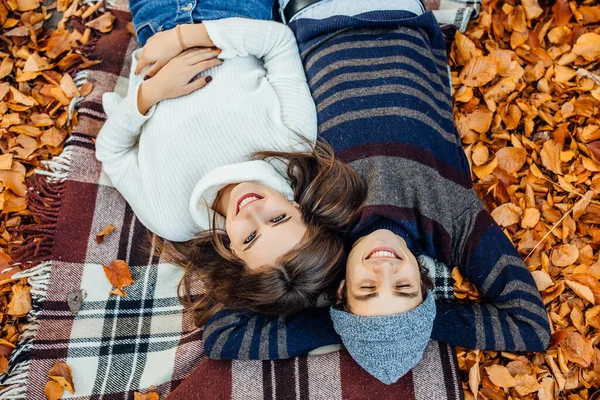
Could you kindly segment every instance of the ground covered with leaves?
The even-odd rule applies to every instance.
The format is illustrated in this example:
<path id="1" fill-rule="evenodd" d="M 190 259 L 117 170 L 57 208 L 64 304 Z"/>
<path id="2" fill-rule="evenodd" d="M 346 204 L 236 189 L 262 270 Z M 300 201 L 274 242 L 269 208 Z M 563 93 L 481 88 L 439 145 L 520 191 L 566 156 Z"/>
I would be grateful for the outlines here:
<path id="1" fill-rule="evenodd" d="M 485 1 L 479 18 L 471 24 L 464 35 L 457 33 L 450 52 L 455 104 L 455 121 L 471 166 L 476 190 L 495 219 L 525 259 L 546 304 L 553 332 L 550 347 L 545 353 L 526 355 L 508 353 L 459 350 L 458 355 L 467 399 L 477 398 L 492 399 L 518 398 L 539 399 L 567 398 L 573 400 L 599 398 L 594 393 L 600 386 L 600 264 L 598 260 L 600 237 L 600 174 L 600 5 L 598 1 L 574 1 L 515 0 L 511 1 Z M 478 299 L 477 291 L 454 270 L 457 297 L 474 300 Z"/>

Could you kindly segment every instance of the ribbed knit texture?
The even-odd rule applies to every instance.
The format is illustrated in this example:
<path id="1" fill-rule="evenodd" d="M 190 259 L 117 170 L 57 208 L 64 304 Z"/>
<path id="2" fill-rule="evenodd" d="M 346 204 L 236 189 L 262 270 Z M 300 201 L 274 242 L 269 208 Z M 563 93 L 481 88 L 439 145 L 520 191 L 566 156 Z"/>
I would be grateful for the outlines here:
<path id="1" fill-rule="evenodd" d="M 354 360 L 364 369 L 382 382 L 388 385 L 394 383 L 414 367 L 423 358 L 423 353 L 429 342 L 436 311 L 435 302 L 432 293 L 428 291 L 423 302 L 417 307 L 406 312 L 393 315 L 381 316 L 359 316 L 334 308 L 330 308 L 330 315 L 336 331 L 341 337 L 344 345 Z"/>
<path id="2" fill-rule="evenodd" d="M 430 13 L 413 18 L 404 13 L 375 12 L 355 17 L 333 17 L 322 21 L 296 20 L 291 25 L 298 39 L 310 88 L 317 105 L 319 132 L 334 148 L 338 158 L 347 162 L 365 179 L 369 189 L 367 204 L 354 233 L 355 237 L 363 236 L 380 227 L 383 219 L 402 228 L 402 236 L 409 235 L 413 247 L 450 266 L 458 265 L 461 273 L 475 285 L 482 296 L 482 303 L 436 300 L 437 311 L 431 338 L 440 341 L 469 348 L 511 351 L 543 351 L 550 340 L 549 325 L 545 308 L 533 279 L 518 252 L 482 205 L 473 189 L 468 163 L 453 121 L 451 97 L 444 40 L 437 22 Z M 236 319 L 235 312 L 225 311 L 214 316 L 204 334 L 206 352 L 212 358 L 249 358 L 253 355 L 268 355 L 271 359 L 274 352 L 263 352 L 262 348 L 280 349 L 278 357 L 296 356 L 309 346 L 317 347 L 340 342 L 323 311 L 308 310 L 294 317 L 269 319 L 246 314 Z M 317 326 L 319 335 L 308 336 Z"/>
<path id="3" fill-rule="evenodd" d="M 164 238 L 176 241 L 189 240 L 200 231 L 208 228 L 212 218 L 212 204 L 221 188 L 232 182 L 255 181 L 281 191 L 290 200 L 293 195 L 283 168 L 276 169 L 267 162 L 249 160 L 251 153 L 258 151 L 306 151 L 299 134 L 313 141 L 316 137 L 316 116 L 315 107 L 309 92 L 294 36 L 289 28 L 279 23 L 238 18 L 204 22 L 211 39 L 222 52 L 223 64 L 201 74 L 214 77 L 207 86 L 186 96 L 162 101 L 142 117 L 137 108 L 137 95 L 143 77 L 134 75 L 139 51 L 134 52 L 127 97 L 123 100 L 115 93 L 105 94 L 103 102 L 108 118 L 98 137 L 96 153 L 112 183 L 123 195 L 141 221 L 151 230 Z"/>

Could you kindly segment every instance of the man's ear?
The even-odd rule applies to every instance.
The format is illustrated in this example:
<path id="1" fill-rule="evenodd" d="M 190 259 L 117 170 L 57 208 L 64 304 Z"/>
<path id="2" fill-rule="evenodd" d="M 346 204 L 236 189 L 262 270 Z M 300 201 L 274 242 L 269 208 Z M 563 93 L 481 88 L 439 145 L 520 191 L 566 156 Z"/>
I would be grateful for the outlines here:
<path id="1" fill-rule="evenodd" d="M 300 208 L 299 204 L 295 201 L 290 201 L 291 204 L 296 208 L 300 209 Z"/>
<path id="2" fill-rule="evenodd" d="M 338 305 L 342 303 L 344 299 L 345 281 L 345 279 L 341 281 L 336 293 L 336 305 Z"/>

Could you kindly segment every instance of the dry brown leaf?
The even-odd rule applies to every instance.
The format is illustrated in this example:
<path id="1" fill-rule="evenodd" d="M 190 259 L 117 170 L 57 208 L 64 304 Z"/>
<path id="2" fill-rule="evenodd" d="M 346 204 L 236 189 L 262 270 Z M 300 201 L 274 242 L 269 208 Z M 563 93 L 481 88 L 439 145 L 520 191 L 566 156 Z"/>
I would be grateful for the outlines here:
<path id="1" fill-rule="evenodd" d="M 590 288 L 578 282 L 567 279 L 566 278 L 565 282 L 567 286 L 581 298 L 585 300 L 594 305 L 595 303 L 595 298 L 593 293 Z"/>
<path id="2" fill-rule="evenodd" d="M 543 166 L 556 174 L 561 174 L 561 168 L 560 153 L 562 149 L 562 146 L 553 140 L 547 140 L 544 144 L 540 153 Z"/>
<path id="3" fill-rule="evenodd" d="M 58 360 L 53 366 L 48 373 L 48 375 L 51 379 L 59 384 L 66 390 L 72 394 L 74 394 L 75 390 L 72 375 L 72 371 L 70 366 L 64 362 Z"/>
<path id="4" fill-rule="evenodd" d="M 583 57 L 588 61 L 594 61 L 600 58 L 600 35 L 591 31 L 580 36 L 577 40 L 573 47 L 572 51 L 576 54 Z"/>
<path id="5" fill-rule="evenodd" d="M 12 71 L 14 64 L 13 58 L 5 57 L 0 64 L 0 79 L 2 79 L 9 75 Z"/>
<path id="6" fill-rule="evenodd" d="M 471 59 L 477 56 L 481 56 L 481 51 L 477 49 L 473 41 L 459 31 L 457 31 L 455 36 L 456 56 L 457 54 L 456 60 L 458 65 L 464 65 L 468 63 Z"/>
<path id="7" fill-rule="evenodd" d="M 469 387 L 473 394 L 475 399 L 477 399 L 478 395 L 478 390 L 480 383 L 481 379 L 479 369 L 479 364 L 477 361 L 469 370 L 469 377 L 468 381 L 469 383 Z"/>
<path id="8" fill-rule="evenodd" d="M 12 166 L 13 159 L 13 155 L 9 153 L 7 154 L 0 155 L 0 170 L 10 170 Z"/>
<path id="9" fill-rule="evenodd" d="M 569 244 L 559 246 L 555 247 L 552 252 L 551 259 L 552 263 L 556 266 L 562 267 L 567 266 L 572 264 L 576 261 L 579 256 L 579 250 L 575 245 Z"/>
<path id="10" fill-rule="evenodd" d="M 51 59 L 56 58 L 65 52 L 71 49 L 71 41 L 70 34 L 68 30 L 63 30 L 61 31 L 56 31 L 52 32 L 47 44 L 46 49 L 46 55 Z"/>
<path id="11" fill-rule="evenodd" d="M 64 392 L 64 388 L 60 384 L 52 380 L 47 382 L 44 388 L 44 391 L 48 400 L 57 400 L 61 398 Z"/>
<path id="12" fill-rule="evenodd" d="M 544 271 L 533 271 L 532 274 L 538 290 L 540 291 L 544 291 L 550 287 L 554 285 L 554 283 L 552 279 L 548 273 Z"/>
<path id="13" fill-rule="evenodd" d="M 527 20 L 532 20 L 537 18 L 543 14 L 543 10 L 539 5 L 537 0 L 522 0 L 522 2 Z"/>
<path id="14" fill-rule="evenodd" d="M 41 144 L 55 147 L 59 146 L 66 139 L 67 133 L 65 130 L 54 127 L 47 130 L 42 134 L 41 139 Z"/>
<path id="15" fill-rule="evenodd" d="M 491 213 L 492 216 L 498 225 L 502 227 L 506 227 L 520 222 L 520 219 L 522 212 L 521 208 L 511 203 L 507 203 L 501 205 L 493 210 Z"/>
<path id="16" fill-rule="evenodd" d="M 23 316 L 32 310 L 31 295 L 30 293 L 31 287 L 22 283 L 23 282 L 18 282 L 11 287 L 12 293 L 12 299 L 8 305 L 7 314 L 15 316 Z"/>
<path id="17" fill-rule="evenodd" d="M 23 68 L 23 72 L 40 72 L 49 69 L 50 65 L 48 61 L 40 56 L 36 53 L 32 53 L 28 58 Z"/>
<path id="18" fill-rule="evenodd" d="M 147 394 L 143 394 L 138 392 L 134 392 L 134 400 L 159 400 L 159 396 L 158 393 L 154 392 L 148 392 Z"/>
<path id="19" fill-rule="evenodd" d="M 23 12 L 37 9 L 40 5 L 40 0 L 17 0 L 17 10 Z"/>
<path id="20" fill-rule="evenodd" d="M 132 277 L 128 266 L 126 262 L 121 260 L 114 260 L 107 266 L 103 266 L 106 275 L 110 282 L 116 289 L 112 293 L 119 295 L 124 296 L 122 289 L 134 283 L 134 281 Z"/>
<path id="21" fill-rule="evenodd" d="M 552 9 L 553 13 L 557 26 L 562 27 L 567 25 L 572 16 L 572 12 L 571 11 L 567 0 L 557 0 L 555 4 Z"/>
<path id="22" fill-rule="evenodd" d="M 539 209 L 535 208 L 526 208 L 521 221 L 521 227 L 524 229 L 528 229 L 532 228 L 536 226 L 540 219 L 540 213 Z"/>
<path id="23" fill-rule="evenodd" d="M 70 98 L 79 97 L 80 93 L 75 84 L 73 80 L 69 74 L 64 74 L 60 82 L 60 86 L 64 93 Z"/>
<path id="24" fill-rule="evenodd" d="M 85 24 L 88 27 L 97 30 L 103 33 L 111 32 L 115 17 L 111 12 L 107 12 L 99 17 Z"/>
<path id="25" fill-rule="evenodd" d="M 484 57 L 480 55 L 469 60 L 462 71 L 459 78 L 464 85 L 472 87 L 479 87 L 491 81 L 497 74 L 497 68 L 496 64 L 492 58 L 488 56 Z"/>
<path id="26" fill-rule="evenodd" d="M 480 166 L 484 164 L 488 161 L 489 155 L 489 151 L 487 147 L 482 142 L 478 142 L 473 146 L 471 156 L 472 160 L 475 165 Z"/>
<path id="27" fill-rule="evenodd" d="M 593 345 L 577 332 L 570 331 L 565 329 L 566 330 L 559 330 L 552 334 L 550 345 L 552 347 L 559 346 L 568 360 L 588 368 L 592 363 L 595 357 Z"/>
<path id="28" fill-rule="evenodd" d="M 591 24 L 595 23 L 600 22 L 600 6 L 596 5 L 597 6 L 587 6 L 579 7 L 578 10 L 581 14 L 583 18 L 583 24 Z"/>
<path id="29" fill-rule="evenodd" d="M 510 388 L 516 386 L 517 382 L 516 380 L 510 373 L 506 367 L 499 365 L 492 365 L 485 368 L 491 381 L 496 385 L 503 388 Z"/>
<path id="30" fill-rule="evenodd" d="M 487 164 L 482 166 L 474 166 L 473 168 L 473 172 L 479 179 L 483 179 L 490 175 L 496 168 L 498 165 L 498 161 L 496 157 L 494 156 L 491 161 Z"/>
<path id="31" fill-rule="evenodd" d="M 542 387 L 538 382 L 535 376 L 531 375 L 518 375 L 514 377 L 516 381 L 515 389 L 519 396 L 523 397 L 531 393 L 536 392 Z"/>
<path id="32" fill-rule="evenodd" d="M 509 173 L 517 173 L 523 166 L 527 160 L 527 154 L 526 150 L 522 148 L 512 147 L 505 147 L 500 149 L 496 152 L 496 156 L 498 159 L 498 166 L 504 170 Z"/>
<path id="33" fill-rule="evenodd" d="M 0 356 L 0 374 L 4 374 L 8 373 L 9 365 L 7 358 L 3 356 Z"/>
<path id="34" fill-rule="evenodd" d="M 109 224 L 109 225 L 102 229 L 96 236 L 96 241 L 98 244 L 102 244 L 104 240 L 105 237 L 114 231 L 115 227 L 113 224 Z"/>

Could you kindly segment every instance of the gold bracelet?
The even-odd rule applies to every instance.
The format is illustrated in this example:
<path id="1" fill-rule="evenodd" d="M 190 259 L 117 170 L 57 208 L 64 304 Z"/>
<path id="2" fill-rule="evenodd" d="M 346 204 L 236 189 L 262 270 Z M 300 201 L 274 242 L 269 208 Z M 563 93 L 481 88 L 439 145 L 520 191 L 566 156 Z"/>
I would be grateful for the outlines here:
<path id="1" fill-rule="evenodd" d="M 180 28 L 181 25 L 177 25 L 176 28 L 177 35 L 183 51 L 187 50 L 187 47 L 184 42 L 183 39 Z"/>

